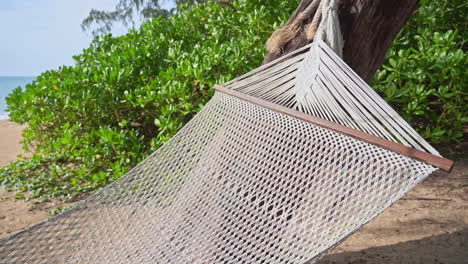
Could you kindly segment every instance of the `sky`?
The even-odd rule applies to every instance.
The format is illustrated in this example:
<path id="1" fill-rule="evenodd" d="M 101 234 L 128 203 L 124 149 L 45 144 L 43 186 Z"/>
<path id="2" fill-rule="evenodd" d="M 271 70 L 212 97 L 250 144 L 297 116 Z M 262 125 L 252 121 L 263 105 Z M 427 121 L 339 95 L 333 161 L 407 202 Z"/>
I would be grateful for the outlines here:
<path id="1" fill-rule="evenodd" d="M 0 76 L 36 76 L 49 69 L 56 69 L 62 65 L 73 65 L 72 56 L 80 53 L 84 48 L 88 47 L 93 37 L 91 33 L 83 32 L 80 26 L 82 21 L 92 8 L 103 10 L 112 10 L 119 0 L 0 0 Z M 112 34 L 121 35 L 128 30 L 121 25 L 117 25 L 113 30 Z"/>

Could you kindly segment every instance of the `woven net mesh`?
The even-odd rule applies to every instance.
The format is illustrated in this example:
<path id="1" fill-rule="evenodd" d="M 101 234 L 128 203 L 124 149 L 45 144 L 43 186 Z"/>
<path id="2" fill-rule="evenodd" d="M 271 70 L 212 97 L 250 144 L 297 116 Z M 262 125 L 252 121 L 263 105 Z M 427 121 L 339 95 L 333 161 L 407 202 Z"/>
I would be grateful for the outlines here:
<path id="1" fill-rule="evenodd" d="M 318 257 L 385 209 L 432 172 L 434 167 L 367 143 L 261 107 L 222 93 L 216 93 L 212 100 L 171 140 L 122 178 L 63 214 L 0 242 L 0 263 L 294 263 L 315 262 Z"/>

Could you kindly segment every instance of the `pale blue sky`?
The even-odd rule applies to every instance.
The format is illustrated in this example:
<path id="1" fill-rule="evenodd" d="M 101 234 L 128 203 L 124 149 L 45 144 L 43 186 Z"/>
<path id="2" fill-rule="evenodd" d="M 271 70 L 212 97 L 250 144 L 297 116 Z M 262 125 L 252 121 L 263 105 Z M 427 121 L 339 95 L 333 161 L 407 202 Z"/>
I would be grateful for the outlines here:
<path id="1" fill-rule="evenodd" d="M 112 10 L 119 0 L 0 0 L 0 76 L 35 76 L 49 69 L 56 69 L 61 65 L 73 65 L 72 56 L 80 53 L 82 49 L 88 47 L 92 37 L 90 33 L 86 33 L 81 30 L 80 24 L 92 8 L 103 10 Z M 119 25 L 113 30 L 113 34 L 122 34 L 128 30 Z"/>

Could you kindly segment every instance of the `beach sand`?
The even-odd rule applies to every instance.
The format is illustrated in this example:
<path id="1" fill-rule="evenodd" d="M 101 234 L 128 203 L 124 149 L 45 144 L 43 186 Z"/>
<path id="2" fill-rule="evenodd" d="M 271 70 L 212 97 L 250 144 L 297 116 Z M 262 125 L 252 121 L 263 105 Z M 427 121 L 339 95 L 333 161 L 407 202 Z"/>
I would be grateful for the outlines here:
<path id="1" fill-rule="evenodd" d="M 438 172 L 432 175 L 382 214 L 373 220 L 347 239 L 337 248 L 325 256 L 319 263 L 326 264 L 350 263 L 354 264 L 401 263 L 439 263 L 448 264 L 465 263 L 468 258 L 468 160 L 466 156 L 458 161 L 453 171 L 449 174 Z M 53 204 L 46 207 L 34 205 L 30 202 L 14 199 L 14 193 L 0 192 L 0 239 L 8 236 L 47 219 L 49 210 Z M 2 166 L 16 159 L 17 155 L 23 153 L 19 144 L 22 127 L 8 121 L 0 121 L 0 165 Z"/>
<path id="2" fill-rule="evenodd" d="M 47 218 L 48 212 L 41 210 L 34 210 L 31 203 L 24 202 L 24 201 L 15 199 L 15 192 L 5 192 L 4 190 L 0 190 L 0 238 L 8 236 L 40 222 Z M 13 161 L 18 159 L 16 155 L 25 154 L 20 143 L 21 139 L 21 132 L 25 127 L 9 121 L 7 120 L 0 120 L 0 167 L 2 167 Z"/>
<path id="3" fill-rule="evenodd" d="M 22 147 L 20 143 L 21 137 L 21 133 L 25 126 L 21 126 L 8 120 L 0 120 L 0 167 L 2 167 L 13 161 L 17 159 L 17 155 L 24 153 Z"/>

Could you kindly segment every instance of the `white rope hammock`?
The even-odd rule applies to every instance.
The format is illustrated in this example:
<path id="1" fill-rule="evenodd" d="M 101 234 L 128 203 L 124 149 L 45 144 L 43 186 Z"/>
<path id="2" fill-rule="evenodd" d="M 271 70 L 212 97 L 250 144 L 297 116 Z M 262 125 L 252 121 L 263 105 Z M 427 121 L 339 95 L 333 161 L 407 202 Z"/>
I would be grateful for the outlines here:
<path id="1" fill-rule="evenodd" d="M 269 101 L 332 121 L 359 130 L 421 150 L 440 156 L 438 152 L 432 147 L 369 86 L 340 58 L 343 45 L 336 9 L 336 1 L 324 0 L 322 4 L 323 20 L 318 30 L 315 41 L 307 46 L 289 55 L 289 59 L 283 62 L 278 62 L 281 58 L 225 84 L 226 87 Z"/>
<path id="2" fill-rule="evenodd" d="M 314 263 L 326 252 L 384 210 L 438 168 L 450 169 L 452 162 L 445 160 L 339 58 L 342 47 L 334 1 L 322 0 L 318 6 L 321 22 L 313 43 L 216 88 L 217 92 L 207 105 L 171 140 L 123 177 L 68 211 L 32 228 L 0 241 L 0 263 L 224 263 Z"/>

